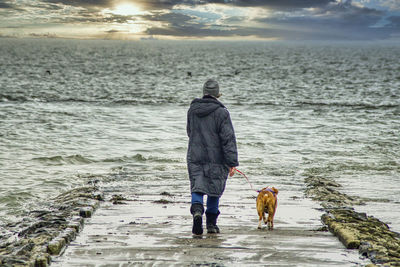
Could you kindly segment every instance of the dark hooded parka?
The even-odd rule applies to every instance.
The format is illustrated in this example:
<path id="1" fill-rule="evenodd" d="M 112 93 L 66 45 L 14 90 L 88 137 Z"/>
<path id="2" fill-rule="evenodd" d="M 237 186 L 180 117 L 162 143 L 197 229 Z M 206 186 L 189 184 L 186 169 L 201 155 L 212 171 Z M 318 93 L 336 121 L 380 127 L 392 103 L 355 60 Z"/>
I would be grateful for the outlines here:
<path id="1" fill-rule="evenodd" d="M 202 193 L 215 197 L 220 197 L 224 191 L 229 172 L 229 168 L 238 166 L 238 157 L 236 141 L 233 127 L 229 113 L 223 104 L 213 97 L 207 95 L 200 99 L 194 99 L 189 107 L 187 118 L 187 133 L 189 138 L 189 142 L 187 154 L 187 162 L 191 188 L 191 192 Z"/>

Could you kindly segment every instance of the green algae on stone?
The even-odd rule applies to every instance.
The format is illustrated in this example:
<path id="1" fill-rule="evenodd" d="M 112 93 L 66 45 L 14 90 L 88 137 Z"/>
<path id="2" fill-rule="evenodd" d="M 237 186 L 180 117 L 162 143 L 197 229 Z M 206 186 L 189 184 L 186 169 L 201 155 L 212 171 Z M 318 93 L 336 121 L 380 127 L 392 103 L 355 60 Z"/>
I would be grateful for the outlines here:
<path id="1" fill-rule="evenodd" d="M 352 205 L 361 205 L 366 203 L 360 198 L 352 196 L 349 196 L 338 191 L 337 189 L 341 187 L 341 185 L 330 179 L 318 177 L 308 177 L 304 180 L 307 186 L 306 195 L 310 197 L 314 200 L 322 202 L 321 205 L 326 208 L 332 207 L 336 207 Z"/>
<path id="2" fill-rule="evenodd" d="M 358 249 L 361 255 L 369 258 L 374 264 L 382 264 L 385 266 L 400 266 L 400 234 L 391 231 L 388 225 L 375 218 L 364 213 L 357 212 L 350 206 L 355 205 L 363 204 L 361 198 L 347 196 L 336 189 L 342 187 L 333 180 L 319 177 L 309 177 L 304 180 L 307 186 L 306 195 L 320 202 L 326 213 L 322 215 L 322 221 L 332 233 L 336 235 L 346 248 L 351 249 Z"/>
<path id="3" fill-rule="evenodd" d="M 157 200 L 153 201 L 153 203 L 160 204 L 167 204 L 172 203 L 174 202 L 164 199 L 159 199 L 161 200 Z"/>
<path id="4" fill-rule="evenodd" d="M 121 195 L 115 195 L 117 194 L 113 195 L 111 199 L 110 200 L 114 205 L 121 204 L 127 204 L 123 201 L 127 201 L 127 197 L 126 199 L 125 197 Z"/>
<path id="5" fill-rule="evenodd" d="M 322 217 L 322 221 L 327 225 L 329 230 L 337 236 L 338 236 L 339 240 L 344 244 L 346 248 L 351 249 L 355 249 L 359 248 L 360 245 L 359 232 L 354 229 L 350 227 L 347 227 L 341 223 L 333 219 L 329 216 L 325 214 Z"/>
<path id="6" fill-rule="evenodd" d="M 55 239 L 54 239 L 50 242 L 49 243 L 47 247 L 48 251 L 51 255 L 59 255 L 61 251 L 65 246 L 66 245 L 66 241 L 64 238 L 58 237 Z"/>
<path id="7" fill-rule="evenodd" d="M 38 210 L 30 211 L 22 221 L 7 225 L 10 233 L 16 234 L 0 237 L 0 266 L 35 266 L 44 267 L 49 265 L 50 261 L 50 255 L 57 255 L 61 253 L 65 246 L 75 239 L 76 235 L 81 229 L 83 225 L 83 218 L 79 215 L 79 210 L 85 207 L 91 210 L 91 214 L 99 206 L 99 202 L 102 198 L 102 195 L 95 186 L 88 186 L 74 189 L 59 195 L 53 199 L 46 210 Z"/>

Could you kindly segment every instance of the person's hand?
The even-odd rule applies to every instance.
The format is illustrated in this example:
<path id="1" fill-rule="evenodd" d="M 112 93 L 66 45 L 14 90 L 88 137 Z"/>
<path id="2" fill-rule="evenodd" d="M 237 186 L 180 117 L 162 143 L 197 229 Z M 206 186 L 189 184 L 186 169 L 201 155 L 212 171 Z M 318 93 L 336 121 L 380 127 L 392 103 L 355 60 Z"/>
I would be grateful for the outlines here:
<path id="1" fill-rule="evenodd" d="M 231 177 L 235 174 L 235 168 L 234 167 L 230 167 L 229 174 L 230 178 Z"/>

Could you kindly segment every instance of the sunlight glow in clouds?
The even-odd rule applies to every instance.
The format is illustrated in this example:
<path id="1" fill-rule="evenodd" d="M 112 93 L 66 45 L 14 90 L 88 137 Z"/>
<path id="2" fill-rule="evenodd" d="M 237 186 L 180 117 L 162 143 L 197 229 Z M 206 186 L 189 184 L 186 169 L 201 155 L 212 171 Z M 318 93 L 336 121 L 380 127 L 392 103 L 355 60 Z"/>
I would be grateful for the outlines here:
<path id="1" fill-rule="evenodd" d="M 115 8 L 111 9 L 107 9 L 103 10 L 104 15 L 105 14 L 110 14 L 126 16 L 131 16 L 144 14 L 146 12 L 141 11 L 137 6 L 131 3 L 120 3 L 122 4 L 118 4 Z"/>
<path id="2" fill-rule="evenodd" d="M 101 13 L 106 17 L 111 17 L 115 15 L 130 17 L 133 19 L 128 19 L 125 23 L 114 23 L 117 25 L 112 25 L 114 30 L 110 30 L 109 33 L 118 32 L 123 32 L 132 34 L 136 34 L 144 31 L 147 27 L 144 25 L 145 23 L 134 20 L 135 16 L 138 16 L 148 14 L 148 12 L 142 10 L 137 6 L 131 3 L 125 2 L 119 4 L 112 8 L 108 8 L 104 9 Z"/>

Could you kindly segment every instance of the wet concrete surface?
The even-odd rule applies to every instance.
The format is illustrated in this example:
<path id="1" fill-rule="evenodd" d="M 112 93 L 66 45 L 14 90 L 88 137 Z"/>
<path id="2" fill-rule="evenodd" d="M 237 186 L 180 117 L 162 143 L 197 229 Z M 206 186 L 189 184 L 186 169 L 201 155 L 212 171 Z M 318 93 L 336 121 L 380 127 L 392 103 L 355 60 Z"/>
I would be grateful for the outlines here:
<path id="1" fill-rule="evenodd" d="M 92 218 L 88 219 L 78 238 L 68 246 L 63 255 L 52 258 L 52 266 L 250 266 L 361 266 L 371 263 L 367 260 L 361 259 L 357 250 L 346 249 L 334 235 L 320 229 L 323 225 L 320 219 L 321 213 L 317 204 L 302 196 L 294 196 L 295 191 L 281 191 L 278 196 L 279 202 L 275 220 L 275 228 L 271 231 L 265 227 L 261 230 L 257 229 L 258 219 L 255 204 L 255 194 L 247 190 L 239 191 L 239 185 L 232 185 L 221 199 L 219 223 L 221 234 L 203 234 L 201 238 L 193 236 L 191 232 L 192 220 L 189 210 L 189 194 L 179 190 L 169 193 L 153 190 L 127 196 L 128 201 L 120 201 L 117 205 L 108 200 L 101 205 Z"/>

